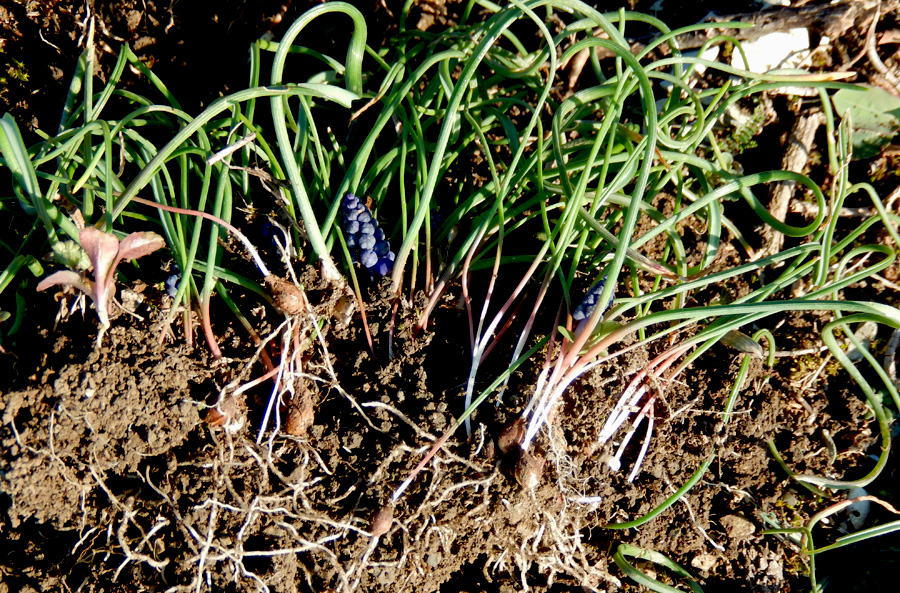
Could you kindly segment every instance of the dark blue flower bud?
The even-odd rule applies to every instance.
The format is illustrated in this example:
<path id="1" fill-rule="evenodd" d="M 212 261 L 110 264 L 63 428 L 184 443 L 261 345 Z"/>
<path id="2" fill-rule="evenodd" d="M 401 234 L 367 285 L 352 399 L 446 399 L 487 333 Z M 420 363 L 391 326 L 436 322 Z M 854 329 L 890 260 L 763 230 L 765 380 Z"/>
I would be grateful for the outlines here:
<path id="1" fill-rule="evenodd" d="M 265 221 L 262 226 L 261 232 L 264 238 L 267 239 L 272 246 L 279 246 L 284 247 L 290 244 L 290 237 L 285 229 L 281 227 L 281 226 L 270 221 Z"/>
<path id="2" fill-rule="evenodd" d="M 376 254 L 380 257 L 386 256 L 390 249 L 390 244 L 386 241 L 377 241 L 374 246 L 374 250 Z"/>
<path id="3" fill-rule="evenodd" d="M 372 250 L 376 243 L 376 241 L 373 235 L 361 234 L 358 237 L 358 244 L 361 249 L 368 250 Z"/>
<path id="4" fill-rule="evenodd" d="M 374 234 L 375 237 L 377 241 L 381 241 L 385 239 L 384 231 L 380 228 L 376 228 Z"/>
<path id="5" fill-rule="evenodd" d="M 603 290 L 606 279 L 606 275 L 591 287 L 579 305 L 575 309 L 572 315 L 573 319 L 577 321 L 581 321 L 590 317 L 598 305 L 598 300 Z M 611 301 L 604 306 L 604 311 L 608 308 L 612 301 Z"/>
<path id="6" fill-rule="evenodd" d="M 393 262 L 384 258 L 378 260 L 377 264 L 371 269 L 372 272 L 380 276 L 384 276 L 391 272 L 393 266 Z"/>
<path id="7" fill-rule="evenodd" d="M 367 268 L 371 268 L 378 263 L 378 257 L 375 252 L 369 249 L 363 249 L 360 253 L 360 263 Z"/>
<path id="8" fill-rule="evenodd" d="M 168 276 L 165 281 L 165 288 L 166 292 L 169 296 L 173 298 L 176 296 L 179 282 L 180 282 L 180 275 L 177 271 L 177 265 L 176 267 L 176 272 Z"/>

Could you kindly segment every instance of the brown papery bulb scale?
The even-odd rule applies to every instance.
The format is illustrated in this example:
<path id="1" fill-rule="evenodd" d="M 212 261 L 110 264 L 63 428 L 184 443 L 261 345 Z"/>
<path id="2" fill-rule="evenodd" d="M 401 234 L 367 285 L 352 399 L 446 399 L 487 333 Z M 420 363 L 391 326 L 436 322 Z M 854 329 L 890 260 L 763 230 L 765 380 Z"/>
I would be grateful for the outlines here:
<path id="1" fill-rule="evenodd" d="M 526 428 L 524 420 L 520 417 L 510 423 L 502 429 L 497 439 L 497 446 L 504 455 L 521 444 L 524 439 Z"/>
<path id="2" fill-rule="evenodd" d="M 304 299 L 301 290 L 292 283 L 273 275 L 265 277 L 265 283 L 268 288 L 273 301 L 274 306 L 287 315 L 300 315 L 304 310 Z"/>
<path id="3" fill-rule="evenodd" d="M 537 487 L 540 482 L 544 470 L 545 462 L 544 457 L 539 454 L 532 454 L 525 450 L 519 449 L 519 456 L 514 469 L 514 477 L 521 487 L 526 490 L 532 490 Z"/>
<path id="4" fill-rule="evenodd" d="M 370 530 L 373 537 L 379 537 L 385 534 L 391 527 L 393 520 L 393 506 L 388 504 L 381 507 L 373 516 L 370 526 Z"/>

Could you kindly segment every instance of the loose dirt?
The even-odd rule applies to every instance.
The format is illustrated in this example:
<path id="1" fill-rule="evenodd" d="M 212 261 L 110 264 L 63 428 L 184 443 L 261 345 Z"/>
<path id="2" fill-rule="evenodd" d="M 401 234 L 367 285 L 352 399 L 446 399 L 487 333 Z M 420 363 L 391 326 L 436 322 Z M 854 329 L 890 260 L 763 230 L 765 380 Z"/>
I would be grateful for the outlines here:
<path id="1" fill-rule="evenodd" d="M 306 352 L 309 379 L 301 385 L 315 412 L 311 425 L 300 436 L 269 432 L 257 443 L 257 428 L 271 388 L 252 389 L 232 411 L 226 429 L 203 420 L 227 383 L 240 375 L 250 353 L 213 363 L 203 347 L 157 342 L 159 326 L 119 316 L 100 351 L 85 349 L 93 340 L 76 319 L 41 334 L 55 348 L 33 374 L 19 378 L 26 387 L 2 393 L 0 488 L 4 494 L 4 583 L 41 590 L 77 589 L 84 582 L 94 590 L 159 590 L 175 586 L 225 589 L 410 591 L 471 590 L 475 581 L 485 590 L 532 587 L 616 589 L 622 577 L 608 557 L 619 541 L 654 549 L 688 564 L 709 590 L 784 591 L 796 577 L 796 548 L 775 537 L 762 535 L 766 516 L 791 517 L 812 500 L 789 484 L 765 446 L 772 439 L 794 471 L 838 475 L 859 464 L 875 437 L 864 429 L 866 409 L 859 397 L 828 381 L 799 393 L 789 377 L 756 363 L 742 388 L 732 421 L 725 426 L 720 415 L 736 374 L 738 355 L 724 347 L 701 358 L 684 384 L 661 385 L 655 436 L 642 470 L 632 484 L 610 469 L 592 443 L 618 394 L 653 353 L 641 351 L 613 365 L 602 366 L 568 392 L 542 445 L 547 463 L 536 489 L 524 489 L 514 478 L 516 451 L 501 456 L 496 438 L 525 401 L 536 368 L 518 376 L 498 407 L 495 401 L 476 417 L 471 440 L 460 430 L 393 507 L 389 497 L 461 410 L 460 384 L 467 369 L 464 350 L 448 326 L 458 325 L 461 312 L 451 305 L 438 310 L 431 331 L 413 337 L 414 308 L 400 307 L 392 340 L 395 357 L 386 359 L 391 303 L 374 292 L 367 312 L 376 355 L 370 355 L 357 315 L 347 327 L 334 322 L 326 348 L 340 387 L 324 377 L 324 351 L 317 347 Z M 715 463 L 686 497 L 638 529 L 609 529 L 651 511 L 683 485 L 717 451 Z M 840 455 L 829 459 L 822 433 L 828 430 Z M 379 537 L 373 537 L 373 520 L 380 512 Z M 277 406 L 279 414 L 289 414 L 291 401 Z M 311 293 L 331 305 L 325 289 Z"/>

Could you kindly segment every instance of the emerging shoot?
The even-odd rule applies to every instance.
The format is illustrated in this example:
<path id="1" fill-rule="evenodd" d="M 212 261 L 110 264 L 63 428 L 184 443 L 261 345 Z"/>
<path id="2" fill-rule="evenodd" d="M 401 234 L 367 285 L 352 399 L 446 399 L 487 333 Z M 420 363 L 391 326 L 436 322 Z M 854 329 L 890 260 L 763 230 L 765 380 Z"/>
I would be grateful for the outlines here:
<path id="1" fill-rule="evenodd" d="M 84 277 L 78 272 L 71 270 L 64 270 L 53 273 L 38 284 L 37 290 L 42 291 L 53 286 L 60 285 L 76 287 L 92 299 L 100 322 L 96 343 L 99 346 L 106 331 L 109 327 L 109 304 L 115 293 L 115 271 L 121 260 L 134 260 L 149 254 L 165 246 L 165 241 L 161 236 L 153 232 L 139 232 L 131 233 L 120 242 L 113 234 L 104 232 L 92 227 L 81 229 L 79 237 L 81 244 L 93 267 L 93 280 Z"/>

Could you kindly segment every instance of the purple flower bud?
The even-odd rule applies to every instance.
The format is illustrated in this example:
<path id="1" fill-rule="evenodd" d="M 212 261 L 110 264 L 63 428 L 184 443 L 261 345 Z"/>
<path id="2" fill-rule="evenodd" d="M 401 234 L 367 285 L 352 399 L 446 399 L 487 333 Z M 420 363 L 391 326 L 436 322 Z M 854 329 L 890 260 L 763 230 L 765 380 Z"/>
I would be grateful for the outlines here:
<path id="1" fill-rule="evenodd" d="M 359 212 L 359 210 L 355 209 L 351 209 L 349 210 L 345 210 L 344 219 L 345 223 L 352 221 L 357 221 Z"/>
<path id="2" fill-rule="evenodd" d="M 358 214 L 356 218 L 361 224 L 371 222 L 372 218 L 371 214 L 366 210 L 361 210 Z"/>
<path id="3" fill-rule="evenodd" d="M 603 290 L 607 276 L 604 276 L 589 289 L 582 301 L 575 309 L 572 315 L 573 319 L 577 321 L 581 321 L 590 317 L 599 304 L 598 300 Z M 612 301 L 611 301 L 604 306 L 604 311 L 608 308 Z"/>
<path id="4" fill-rule="evenodd" d="M 351 220 L 346 222 L 345 227 L 345 232 L 348 234 L 358 234 L 360 230 L 360 226 L 359 222 L 355 220 Z"/>
<path id="5" fill-rule="evenodd" d="M 353 234 L 348 234 L 346 238 L 346 241 L 348 248 L 352 249 L 356 247 L 357 247 L 357 235 Z"/>
<path id="6" fill-rule="evenodd" d="M 370 268 L 374 266 L 378 263 L 378 257 L 375 252 L 369 249 L 363 249 L 360 253 L 360 263 L 367 268 Z"/>
<path id="7" fill-rule="evenodd" d="M 166 292 L 169 296 L 173 298 L 176 296 L 179 282 L 180 282 L 180 275 L 177 271 L 177 266 L 175 265 L 176 273 L 170 275 L 166 278 L 165 283 L 165 288 Z"/>
<path id="8" fill-rule="evenodd" d="M 343 202 L 345 206 L 354 208 L 360 204 L 359 198 L 355 194 L 351 193 L 347 193 L 344 198 Z"/>
<path id="9" fill-rule="evenodd" d="M 375 233 L 376 227 L 372 222 L 362 224 L 359 228 L 359 233 L 367 235 L 373 235 L 373 237 Z"/>
<path id="10" fill-rule="evenodd" d="M 377 275 L 384 276 L 388 274 L 391 270 L 393 266 L 393 261 L 389 260 L 383 258 L 378 260 L 377 264 L 370 270 Z"/>
<path id="11" fill-rule="evenodd" d="M 368 250 L 372 250 L 376 243 L 374 236 L 365 234 L 360 234 L 358 240 L 358 244 L 361 249 Z"/>

